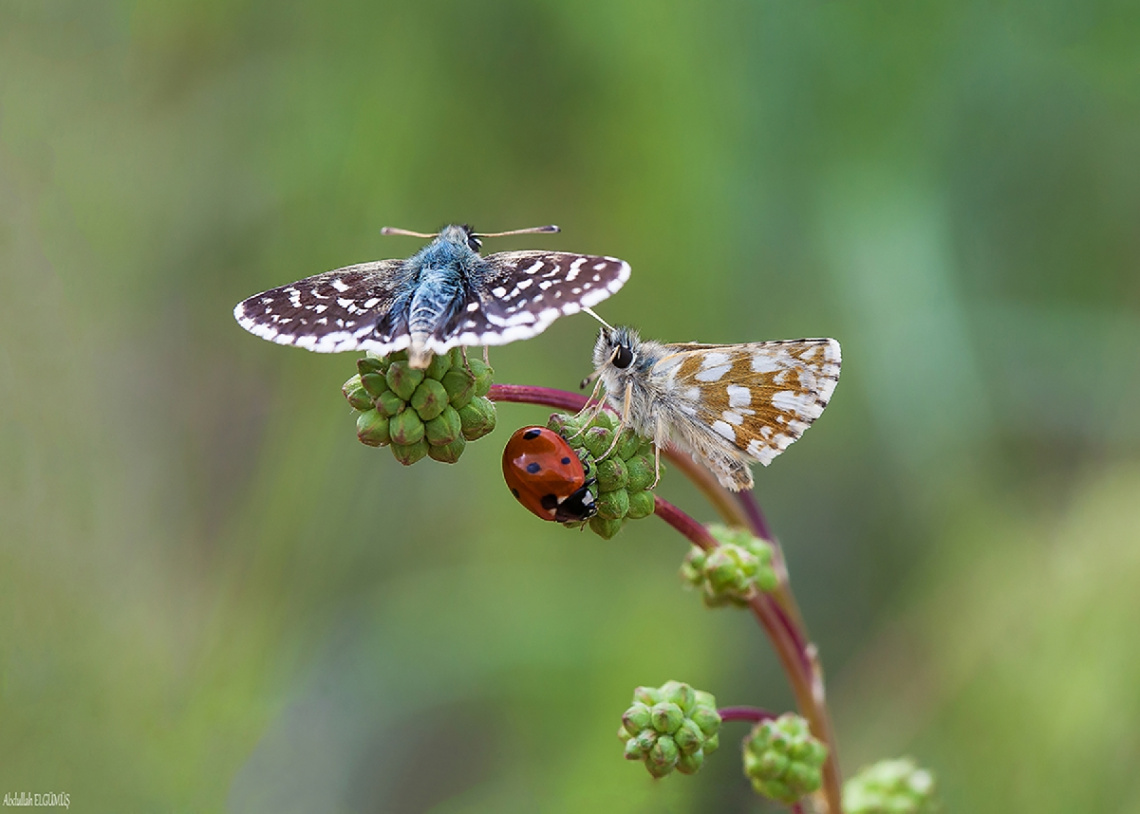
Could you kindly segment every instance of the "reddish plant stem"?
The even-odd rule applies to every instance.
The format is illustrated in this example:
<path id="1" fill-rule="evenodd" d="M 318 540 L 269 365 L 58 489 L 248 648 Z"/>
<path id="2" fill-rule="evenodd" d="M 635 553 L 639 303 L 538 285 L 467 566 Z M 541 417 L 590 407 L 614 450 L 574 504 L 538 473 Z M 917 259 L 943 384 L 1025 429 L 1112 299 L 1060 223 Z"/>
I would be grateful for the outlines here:
<path id="1" fill-rule="evenodd" d="M 736 492 L 737 501 L 755 534 L 764 540 L 775 543 L 775 538 L 771 531 L 766 519 L 760 508 L 752 490 Z"/>
<path id="2" fill-rule="evenodd" d="M 717 547 L 718 543 L 706 527 L 669 502 L 655 495 L 655 514 L 668 523 L 697 546 L 706 551 L 711 551 Z"/>
<path id="3" fill-rule="evenodd" d="M 792 687 L 800 710 L 808 720 L 814 735 L 828 746 L 828 758 L 823 768 L 822 809 L 833 814 L 842 814 L 840 778 L 834 736 L 824 697 L 822 672 L 814 646 L 806 639 L 803 621 L 788 582 L 783 554 L 751 492 L 741 492 L 734 497 L 719 484 L 709 471 L 672 447 L 666 446 L 663 453 L 670 462 L 689 477 L 708 498 L 726 522 L 751 529 L 753 533 L 773 546 L 781 586 L 772 594 L 757 594 L 748 604 L 770 639 Z M 491 400 L 542 405 L 578 413 L 588 402 L 587 396 L 554 389 L 522 385 L 494 384 L 488 395 Z M 706 527 L 667 501 L 655 496 L 655 513 L 697 546 L 709 551 L 718 544 Z M 791 810 L 802 812 L 802 807 L 797 802 Z"/>
<path id="4" fill-rule="evenodd" d="M 722 722 L 745 721 L 753 723 L 758 723 L 767 720 L 773 720 L 777 717 L 774 713 L 760 708 L 745 706 L 735 706 L 718 709 Z"/>

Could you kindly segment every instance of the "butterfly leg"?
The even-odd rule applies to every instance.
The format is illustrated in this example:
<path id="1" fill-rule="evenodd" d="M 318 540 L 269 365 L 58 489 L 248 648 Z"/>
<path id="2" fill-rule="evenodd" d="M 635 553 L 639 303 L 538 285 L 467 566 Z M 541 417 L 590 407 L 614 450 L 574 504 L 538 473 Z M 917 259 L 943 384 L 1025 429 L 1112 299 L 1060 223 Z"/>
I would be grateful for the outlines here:
<path id="1" fill-rule="evenodd" d="M 623 405 L 622 415 L 619 424 L 614 430 L 614 437 L 610 446 L 598 460 L 605 460 L 614 452 L 620 440 L 623 430 L 629 425 L 629 421 L 632 401 L 632 381 L 627 384 Z"/>
<path id="2" fill-rule="evenodd" d="M 662 420 L 658 419 L 655 435 L 654 442 L 655 472 L 655 479 L 648 489 L 655 489 L 660 479 L 661 474 L 660 463 L 661 446 L 668 431 L 666 426 Z"/>
<path id="3" fill-rule="evenodd" d="M 485 364 L 489 367 L 490 366 L 489 355 L 489 346 L 484 344 L 483 349 L 483 360 Z"/>
<path id="4" fill-rule="evenodd" d="M 581 434 L 585 427 L 594 421 L 599 413 L 604 407 L 604 400 L 598 399 L 598 393 L 601 386 L 600 378 L 596 384 L 584 407 L 579 411 L 578 416 L 587 414 L 588 418 L 576 432 L 568 436 L 566 440 L 571 440 Z"/>

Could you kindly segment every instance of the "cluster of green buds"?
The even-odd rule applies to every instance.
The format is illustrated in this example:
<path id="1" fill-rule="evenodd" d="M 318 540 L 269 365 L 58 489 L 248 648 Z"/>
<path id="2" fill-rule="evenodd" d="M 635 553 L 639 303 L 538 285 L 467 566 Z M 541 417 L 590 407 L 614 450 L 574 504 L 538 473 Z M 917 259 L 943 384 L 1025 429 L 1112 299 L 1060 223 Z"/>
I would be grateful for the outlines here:
<path id="1" fill-rule="evenodd" d="M 625 759 L 643 761 L 650 774 L 658 778 L 666 776 L 674 770 L 691 775 L 700 769 L 706 755 L 715 751 L 719 744 L 718 733 L 721 722 L 713 695 L 677 681 L 668 681 L 659 688 L 639 687 L 634 691 L 634 702 L 624 714 L 618 736 L 625 744 Z"/>
<path id="2" fill-rule="evenodd" d="M 490 433 L 496 425 L 495 405 L 486 397 L 491 385 L 493 370 L 481 360 L 466 358 L 460 347 L 447 354 L 436 354 L 426 369 L 413 368 L 408 364 L 406 351 L 402 351 L 383 357 L 370 353 L 357 361 L 358 373 L 345 383 L 341 390 L 357 412 L 357 437 L 363 443 L 370 446 L 390 446 L 395 458 L 406 466 L 428 457 L 446 463 L 457 463 L 467 443 Z"/>
<path id="3" fill-rule="evenodd" d="M 704 603 L 709 607 L 719 607 L 730 603 L 743 608 L 756 591 L 773 591 L 778 585 L 778 577 L 773 566 L 773 547 L 744 529 L 732 528 L 712 523 L 707 529 L 720 545 L 708 552 L 694 545 L 683 561 L 680 574 L 687 583 L 700 590 Z"/>
<path id="4" fill-rule="evenodd" d="M 761 721 L 744 741 L 744 770 L 758 793 L 771 799 L 790 804 L 819 789 L 822 784 L 822 768 L 827 756 L 827 747 L 812 735 L 807 720 L 792 713 L 786 713 L 777 718 Z"/>
<path id="5" fill-rule="evenodd" d="M 596 478 L 596 498 L 597 514 L 589 520 L 590 529 L 605 539 L 611 539 L 628 519 L 641 519 L 653 513 L 655 504 L 654 492 L 650 489 L 657 477 L 655 456 L 652 441 L 641 438 L 628 428 L 622 431 L 615 446 L 614 439 L 619 422 L 615 416 L 603 410 L 583 412 L 577 415 L 553 414 L 547 426 L 564 437 L 582 461 L 591 466 L 591 476 Z"/>
<path id="6" fill-rule="evenodd" d="M 843 789 L 843 807 L 847 814 L 932 814 L 940 808 L 935 795 L 935 782 L 931 773 L 920 768 L 909 758 L 882 761 L 863 768 L 846 782 Z"/>

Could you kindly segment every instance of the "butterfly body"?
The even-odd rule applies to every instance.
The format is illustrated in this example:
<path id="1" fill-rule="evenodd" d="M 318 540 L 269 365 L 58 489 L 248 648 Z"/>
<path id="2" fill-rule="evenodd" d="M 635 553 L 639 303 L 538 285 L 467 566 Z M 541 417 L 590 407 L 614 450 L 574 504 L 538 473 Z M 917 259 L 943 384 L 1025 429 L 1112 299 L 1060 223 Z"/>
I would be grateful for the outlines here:
<path id="1" fill-rule="evenodd" d="M 594 367 L 604 386 L 608 403 L 622 414 L 623 422 L 644 437 L 653 439 L 658 446 L 669 440 L 709 468 L 724 486 L 735 491 L 753 486 L 750 463 L 768 463 L 801 435 L 822 412 L 835 389 L 841 362 L 839 343 L 832 339 L 809 339 L 724 345 L 687 343 L 673 344 L 642 340 L 631 328 L 603 328 L 594 351 Z"/>
<path id="2" fill-rule="evenodd" d="M 235 318 L 245 329 L 268 340 L 321 352 L 370 350 L 383 355 L 408 348 L 411 365 L 426 368 L 433 354 L 443 353 L 456 346 L 499 345 L 537 335 L 558 317 L 594 305 L 618 290 L 629 277 L 629 265 L 617 258 L 542 251 L 506 252 L 480 256 L 481 237 L 468 226 L 446 226 L 434 240 L 410 258 L 377 261 L 340 268 L 253 296 L 235 306 Z"/>

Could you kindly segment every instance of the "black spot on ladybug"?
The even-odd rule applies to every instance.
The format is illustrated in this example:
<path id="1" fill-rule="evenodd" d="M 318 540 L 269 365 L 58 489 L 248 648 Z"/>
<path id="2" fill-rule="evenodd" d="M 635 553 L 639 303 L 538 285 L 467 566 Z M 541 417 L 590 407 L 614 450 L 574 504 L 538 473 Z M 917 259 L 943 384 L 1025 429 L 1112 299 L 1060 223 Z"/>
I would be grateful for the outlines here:
<path id="1" fill-rule="evenodd" d="M 547 510 L 552 510 L 557 508 L 560 502 L 557 496 L 553 494 L 547 494 L 542 496 L 540 502 L 543 508 Z"/>
<path id="2" fill-rule="evenodd" d="M 511 488 L 511 492 L 513 496 L 517 499 L 520 497 L 519 492 L 516 488 Z"/>
<path id="3" fill-rule="evenodd" d="M 571 458 L 569 457 L 563 457 L 560 462 L 564 465 L 569 465 L 571 462 Z"/>
<path id="4" fill-rule="evenodd" d="M 524 433 L 522 437 L 526 440 L 533 440 L 541 435 L 541 428 L 532 428 Z"/>
<path id="5" fill-rule="evenodd" d="M 526 465 L 526 471 L 531 474 L 535 474 L 540 471 L 541 467 L 537 462 L 532 462 Z"/>

